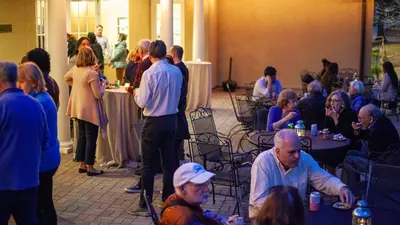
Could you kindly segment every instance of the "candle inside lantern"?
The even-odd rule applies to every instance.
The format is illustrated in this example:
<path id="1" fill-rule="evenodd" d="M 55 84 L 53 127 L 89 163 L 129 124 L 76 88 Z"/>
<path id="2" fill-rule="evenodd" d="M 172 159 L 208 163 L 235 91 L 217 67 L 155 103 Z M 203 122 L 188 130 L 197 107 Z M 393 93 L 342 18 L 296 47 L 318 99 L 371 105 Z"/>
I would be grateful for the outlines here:
<path id="1" fill-rule="evenodd" d="M 125 83 L 125 87 L 130 87 L 130 83 Z"/>

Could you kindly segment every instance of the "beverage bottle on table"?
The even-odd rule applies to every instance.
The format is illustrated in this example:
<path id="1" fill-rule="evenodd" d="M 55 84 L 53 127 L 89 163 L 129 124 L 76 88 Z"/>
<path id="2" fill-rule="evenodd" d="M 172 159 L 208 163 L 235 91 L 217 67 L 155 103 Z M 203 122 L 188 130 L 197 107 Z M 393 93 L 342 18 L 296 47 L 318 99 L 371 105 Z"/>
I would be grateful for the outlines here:
<path id="1" fill-rule="evenodd" d="M 317 124 L 312 124 L 311 127 L 311 135 L 314 136 L 318 136 L 318 131 Z"/>

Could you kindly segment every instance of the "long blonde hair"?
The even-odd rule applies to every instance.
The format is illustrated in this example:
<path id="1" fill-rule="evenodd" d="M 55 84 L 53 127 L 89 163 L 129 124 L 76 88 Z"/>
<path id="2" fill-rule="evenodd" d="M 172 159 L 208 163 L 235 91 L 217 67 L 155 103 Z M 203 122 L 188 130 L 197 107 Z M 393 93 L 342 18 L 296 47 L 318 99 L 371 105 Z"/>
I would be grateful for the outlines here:
<path id="1" fill-rule="evenodd" d="M 47 91 L 46 90 L 46 84 L 43 75 L 42 71 L 40 69 L 35 63 L 31 62 L 26 62 L 18 66 L 18 82 L 30 82 L 32 86 L 31 89 L 38 93 Z"/>

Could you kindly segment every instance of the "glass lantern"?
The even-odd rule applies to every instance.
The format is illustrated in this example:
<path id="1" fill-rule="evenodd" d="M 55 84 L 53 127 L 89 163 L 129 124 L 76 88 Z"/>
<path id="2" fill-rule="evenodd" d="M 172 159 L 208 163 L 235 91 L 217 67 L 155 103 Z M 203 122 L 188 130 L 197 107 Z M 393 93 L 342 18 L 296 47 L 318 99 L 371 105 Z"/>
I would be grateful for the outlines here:
<path id="1" fill-rule="evenodd" d="M 305 126 L 302 120 L 298 120 L 296 125 L 295 126 L 295 130 L 298 135 L 299 136 L 301 137 L 305 136 Z"/>
<path id="2" fill-rule="evenodd" d="M 362 200 L 357 203 L 358 208 L 357 206 L 356 210 L 355 208 L 352 214 L 352 225 L 371 225 L 372 221 L 372 215 L 369 209 L 367 208 L 368 204 L 363 200 Z"/>

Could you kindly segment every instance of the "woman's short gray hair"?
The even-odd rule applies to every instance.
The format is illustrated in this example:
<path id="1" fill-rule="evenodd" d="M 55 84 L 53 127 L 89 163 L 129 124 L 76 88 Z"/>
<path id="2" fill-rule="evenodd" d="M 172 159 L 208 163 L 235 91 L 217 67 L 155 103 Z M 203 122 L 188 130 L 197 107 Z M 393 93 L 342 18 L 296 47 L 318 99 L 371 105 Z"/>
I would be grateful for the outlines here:
<path id="1" fill-rule="evenodd" d="M 351 83 L 350 81 L 350 86 L 351 86 L 355 89 L 358 94 L 363 94 L 364 92 L 364 86 L 362 82 L 360 81 L 352 81 Z"/>
<path id="2" fill-rule="evenodd" d="M 307 85 L 307 89 L 308 93 L 322 93 L 322 86 L 320 82 L 316 81 L 313 81 Z"/>

